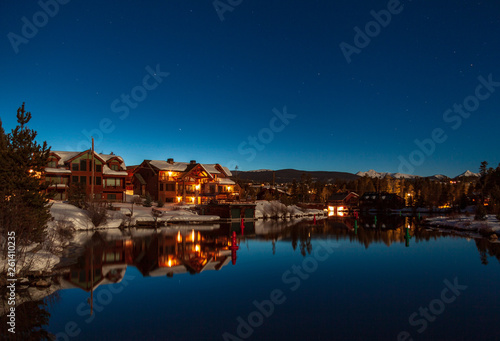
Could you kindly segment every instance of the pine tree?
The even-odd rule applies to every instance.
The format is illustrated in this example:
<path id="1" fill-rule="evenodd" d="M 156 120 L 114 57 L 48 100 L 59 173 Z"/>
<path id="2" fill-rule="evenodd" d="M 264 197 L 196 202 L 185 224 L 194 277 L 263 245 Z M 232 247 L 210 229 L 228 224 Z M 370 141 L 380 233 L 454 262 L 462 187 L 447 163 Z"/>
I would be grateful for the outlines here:
<path id="1" fill-rule="evenodd" d="M 31 112 L 25 112 L 23 103 L 22 107 L 18 109 L 17 114 L 18 126 L 7 135 L 0 128 L 0 148 L 1 152 L 0 167 L 0 228 L 15 232 L 17 243 L 21 245 L 43 241 L 45 228 L 50 217 L 50 208 L 48 204 L 48 195 L 42 192 L 47 187 L 41 182 L 40 175 L 46 165 L 50 150 L 45 141 L 42 146 L 35 141 L 37 134 L 34 130 L 29 129 L 27 125 L 31 118 Z"/>

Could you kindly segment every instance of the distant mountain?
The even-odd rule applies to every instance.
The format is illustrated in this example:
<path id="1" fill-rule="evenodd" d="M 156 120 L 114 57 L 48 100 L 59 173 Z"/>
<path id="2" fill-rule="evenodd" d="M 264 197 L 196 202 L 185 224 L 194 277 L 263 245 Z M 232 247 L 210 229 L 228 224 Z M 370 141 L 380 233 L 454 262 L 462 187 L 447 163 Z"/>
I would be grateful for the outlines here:
<path id="1" fill-rule="evenodd" d="M 480 173 L 476 173 L 469 171 L 471 170 L 466 170 L 466 171 L 457 176 L 456 177 L 456 178 L 463 177 L 480 177 Z"/>
<path id="2" fill-rule="evenodd" d="M 310 175 L 313 181 L 321 181 L 327 183 L 334 183 L 337 179 L 347 181 L 355 180 L 360 177 L 354 174 L 345 172 L 325 171 L 307 171 L 290 169 L 275 170 L 275 183 L 288 183 L 294 180 L 300 181 L 302 174 Z M 273 174 L 273 170 L 243 171 L 231 171 L 233 175 L 232 179 L 237 178 L 247 180 L 249 180 L 260 183 L 265 182 L 272 182 Z"/>
<path id="3" fill-rule="evenodd" d="M 441 174 L 436 174 L 432 176 L 428 176 L 427 178 L 431 180 L 433 180 L 440 181 L 450 179 L 446 176 Z"/>
<path id="4" fill-rule="evenodd" d="M 420 176 L 407 174 L 399 173 L 378 172 L 372 169 L 366 172 L 361 172 L 361 171 L 355 174 L 361 177 L 366 176 L 373 178 L 383 178 L 387 176 L 389 176 L 395 178 L 400 178 L 411 179 L 419 177 Z"/>

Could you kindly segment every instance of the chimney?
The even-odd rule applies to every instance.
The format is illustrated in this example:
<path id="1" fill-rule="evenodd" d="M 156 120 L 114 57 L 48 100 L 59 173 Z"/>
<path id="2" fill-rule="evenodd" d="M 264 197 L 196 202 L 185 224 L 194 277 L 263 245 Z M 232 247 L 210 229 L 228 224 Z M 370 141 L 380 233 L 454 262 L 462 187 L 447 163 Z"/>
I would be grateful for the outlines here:
<path id="1" fill-rule="evenodd" d="M 167 161 L 167 163 L 171 164 L 175 163 L 174 162 L 173 158 L 168 158 Z"/>
<path id="2" fill-rule="evenodd" d="M 190 164 L 194 165 L 192 164 L 196 164 L 196 160 L 192 160 L 191 159 Z"/>

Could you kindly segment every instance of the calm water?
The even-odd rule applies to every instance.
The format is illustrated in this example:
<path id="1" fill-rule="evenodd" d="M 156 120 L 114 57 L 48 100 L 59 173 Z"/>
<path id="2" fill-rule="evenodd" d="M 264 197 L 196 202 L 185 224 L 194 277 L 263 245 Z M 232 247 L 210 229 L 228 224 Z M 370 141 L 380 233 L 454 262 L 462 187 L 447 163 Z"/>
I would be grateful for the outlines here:
<path id="1" fill-rule="evenodd" d="M 357 223 L 349 219 L 292 223 L 246 223 L 242 236 L 239 224 L 210 226 L 179 226 L 158 231 L 131 231 L 130 235 L 121 236 L 117 233 L 88 235 L 83 238 L 82 246 L 69 254 L 59 279 L 61 290 L 46 300 L 49 324 L 43 328 L 58 336 L 58 340 L 346 340 L 393 340 L 411 338 L 415 340 L 483 340 L 500 339 L 498 331 L 500 268 L 499 264 L 500 244 L 431 232 L 413 222 L 397 217 L 386 219 L 368 217 Z M 237 231 L 239 249 L 231 248 L 233 231 Z M 408 223 L 413 226 L 408 235 L 404 228 Z"/>

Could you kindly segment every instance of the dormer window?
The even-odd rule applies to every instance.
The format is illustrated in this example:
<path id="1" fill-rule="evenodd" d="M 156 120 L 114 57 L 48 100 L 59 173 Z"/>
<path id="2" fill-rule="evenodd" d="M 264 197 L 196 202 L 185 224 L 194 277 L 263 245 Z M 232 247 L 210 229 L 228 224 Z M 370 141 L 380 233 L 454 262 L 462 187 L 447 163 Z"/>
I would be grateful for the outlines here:
<path id="1" fill-rule="evenodd" d="M 119 171 L 119 165 L 115 164 L 111 164 L 110 167 L 111 169 L 115 171 Z"/>
<path id="2" fill-rule="evenodd" d="M 57 160 L 53 159 L 51 160 L 49 160 L 47 166 L 48 167 L 53 168 L 57 168 Z"/>

